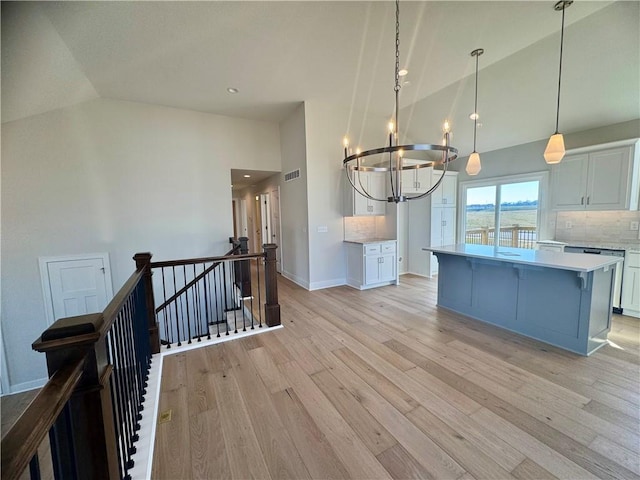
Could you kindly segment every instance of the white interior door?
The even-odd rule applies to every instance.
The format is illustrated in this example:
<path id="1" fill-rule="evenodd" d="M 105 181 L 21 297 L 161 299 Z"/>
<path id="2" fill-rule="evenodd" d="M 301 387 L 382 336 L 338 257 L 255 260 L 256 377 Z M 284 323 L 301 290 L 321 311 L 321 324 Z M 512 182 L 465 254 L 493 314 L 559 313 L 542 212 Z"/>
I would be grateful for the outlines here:
<path id="1" fill-rule="evenodd" d="M 271 216 L 270 197 L 269 193 L 260 194 L 261 224 L 262 244 L 270 243 L 272 242 L 272 238 L 271 234 L 272 230 L 271 225 Z"/>
<path id="2" fill-rule="evenodd" d="M 48 322 L 52 323 L 59 318 L 101 312 L 113 296 L 109 263 L 107 253 L 88 256 L 41 258 L 40 263 L 42 283 Z"/>
<path id="3" fill-rule="evenodd" d="M 271 197 L 270 201 L 271 205 L 271 225 L 272 229 L 271 234 L 271 242 L 277 245 L 276 254 L 276 268 L 277 272 L 281 271 L 282 246 L 281 241 L 281 232 L 280 209 L 280 186 L 270 192 Z"/>
<path id="4" fill-rule="evenodd" d="M 248 237 L 249 235 L 248 229 L 247 208 L 247 203 L 245 199 L 241 199 L 239 203 L 240 215 L 239 214 L 240 219 L 239 224 L 240 222 L 240 228 L 239 237 Z"/>

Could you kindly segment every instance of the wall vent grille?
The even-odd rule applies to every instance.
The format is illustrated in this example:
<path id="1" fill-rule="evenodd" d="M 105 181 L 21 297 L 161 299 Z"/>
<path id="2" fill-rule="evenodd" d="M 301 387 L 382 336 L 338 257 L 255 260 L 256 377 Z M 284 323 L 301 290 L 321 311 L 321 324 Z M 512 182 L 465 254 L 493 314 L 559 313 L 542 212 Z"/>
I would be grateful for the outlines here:
<path id="1" fill-rule="evenodd" d="M 295 170 L 284 174 L 284 178 L 285 182 L 287 182 L 295 180 L 299 178 L 300 176 L 300 169 Z"/>

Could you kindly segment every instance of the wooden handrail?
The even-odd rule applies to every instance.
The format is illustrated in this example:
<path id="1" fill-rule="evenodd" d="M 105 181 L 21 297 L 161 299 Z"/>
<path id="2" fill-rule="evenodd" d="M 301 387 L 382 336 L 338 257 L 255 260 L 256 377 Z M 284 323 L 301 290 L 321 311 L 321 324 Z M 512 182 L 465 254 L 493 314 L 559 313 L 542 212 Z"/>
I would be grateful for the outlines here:
<path id="1" fill-rule="evenodd" d="M 221 261 L 215 261 L 211 266 L 207 268 L 168 299 L 155 309 L 155 313 L 157 314 L 178 298 L 181 295 L 203 278 L 219 265 L 223 262 Z M 240 249 L 240 244 L 234 246 L 231 250 L 225 254 L 223 258 L 233 256 L 235 260 L 239 256 L 233 253 Z M 151 268 L 156 267 L 155 263 L 151 263 Z M 201 261 L 196 263 L 202 263 Z"/>
<path id="2" fill-rule="evenodd" d="M 164 267 L 188 265 L 200 263 L 218 262 L 228 260 L 229 256 L 217 256 L 215 257 L 207 257 L 187 259 L 154 262 L 150 263 L 151 268 L 159 268 Z M 232 255 L 234 260 L 258 258 L 264 257 L 264 253 L 255 253 L 251 254 Z"/>
<path id="3" fill-rule="evenodd" d="M 74 391 L 81 378 L 86 356 L 64 366 L 53 375 L 12 427 L 2 439 L 1 444 L 1 464 L 2 478 L 8 480 L 18 479 L 27 467 L 31 459 L 37 452 L 38 448 L 55 422 Z"/>

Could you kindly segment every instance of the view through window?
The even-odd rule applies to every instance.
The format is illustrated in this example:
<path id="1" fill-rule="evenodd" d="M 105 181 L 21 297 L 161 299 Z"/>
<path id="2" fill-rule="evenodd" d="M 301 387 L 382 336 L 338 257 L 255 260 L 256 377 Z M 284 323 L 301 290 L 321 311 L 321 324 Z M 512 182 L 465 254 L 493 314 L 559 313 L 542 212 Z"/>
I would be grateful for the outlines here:
<path id="1" fill-rule="evenodd" d="M 467 187 L 465 199 L 465 243 L 524 248 L 534 248 L 538 235 L 539 191 L 540 181 L 530 181 L 473 187 Z"/>

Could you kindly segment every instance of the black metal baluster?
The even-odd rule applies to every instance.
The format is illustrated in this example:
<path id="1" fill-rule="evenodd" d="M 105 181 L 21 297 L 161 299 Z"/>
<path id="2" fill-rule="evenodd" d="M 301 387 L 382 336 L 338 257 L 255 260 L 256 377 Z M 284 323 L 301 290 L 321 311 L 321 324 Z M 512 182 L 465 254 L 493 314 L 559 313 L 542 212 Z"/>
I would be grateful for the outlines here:
<path id="1" fill-rule="evenodd" d="M 114 356 L 113 334 L 110 330 L 106 335 L 107 347 L 107 353 L 108 361 L 112 366 L 113 370 L 110 379 L 112 406 L 114 421 L 115 433 L 118 445 L 117 446 L 118 465 L 121 477 L 124 477 L 126 471 L 124 465 L 124 461 L 126 448 L 123 430 L 123 420 L 120 403 L 117 397 L 117 392 L 118 388 L 116 378 L 116 370 Z"/>
<path id="2" fill-rule="evenodd" d="M 29 466 L 30 478 L 32 480 L 41 480 L 40 469 L 39 462 L 38 453 L 36 452 L 29 462 Z"/>
<path id="3" fill-rule="evenodd" d="M 214 274 L 214 295 L 215 305 L 216 325 L 216 329 L 217 333 L 216 337 L 219 338 L 220 336 L 220 320 L 219 316 L 222 306 L 220 301 L 219 305 L 219 269 L 216 267 L 213 272 Z M 223 314 L 224 317 L 224 311 Z"/>
<path id="4" fill-rule="evenodd" d="M 177 345 L 181 347 L 180 324 L 178 309 L 178 301 L 180 301 L 180 305 L 182 305 L 181 298 L 182 297 L 178 297 L 174 302 L 175 308 L 175 313 L 176 315 L 175 322 L 177 337 Z M 173 272 L 173 276 L 174 296 L 177 291 L 175 273 L 175 266 L 172 267 Z"/>
<path id="5" fill-rule="evenodd" d="M 131 460 L 132 438 L 134 437 L 133 426 L 133 421 L 130 410 L 127 404 L 126 392 L 127 388 L 126 365 L 125 356 L 123 352 L 123 339 L 119 323 L 120 313 L 116 317 L 112 327 L 114 337 L 114 344 L 116 348 L 116 356 L 118 363 L 118 372 L 119 386 L 118 390 L 119 400 L 121 406 L 125 444 L 123 463 L 126 472 L 131 466 Z"/>
<path id="6" fill-rule="evenodd" d="M 261 258 L 263 257 L 258 257 L 260 258 L 256 258 L 257 281 L 258 293 L 258 310 L 259 328 L 262 328 L 262 306 L 261 299 L 260 276 L 260 270 Z"/>
<path id="7" fill-rule="evenodd" d="M 134 315 L 135 313 L 133 300 L 133 296 L 130 295 L 124 307 L 127 312 L 126 317 L 126 331 L 127 349 L 129 353 L 129 360 L 131 364 L 130 369 L 135 390 L 131 392 L 131 398 L 136 400 L 133 403 L 136 419 L 136 431 L 140 428 L 139 422 L 141 419 L 140 411 L 143 400 L 144 402 L 142 379 L 141 372 L 139 368 L 137 351 L 136 350 L 134 325 L 135 319 Z"/>
<path id="8" fill-rule="evenodd" d="M 252 271 L 251 260 L 249 260 L 249 264 L 250 286 L 251 290 L 250 303 L 250 314 L 251 326 L 251 330 L 254 330 L 254 298 L 253 279 L 251 273 Z"/>
<path id="9" fill-rule="evenodd" d="M 169 336 L 169 319 L 167 314 L 170 313 L 170 308 L 166 307 L 162 311 L 164 320 L 165 332 L 165 339 L 167 342 L 167 348 L 170 348 L 171 342 Z M 167 299 L 166 291 L 165 268 L 166 267 L 162 267 L 161 270 L 162 279 L 163 295 L 163 304 L 165 304 Z"/>
<path id="10" fill-rule="evenodd" d="M 205 315 L 207 334 L 207 339 L 209 340 L 211 339 L 210 316 L 210 294 L 208 286 L 208 281 L 210 274 L 210 272 L 204 276 L 204 297 Z"/>
<path id="11" fill-rule="evenodd" d="M 192 343 L 191 328 L 191 322 L 189 306 L 189 301 L 188 297 L 189 289 L 184 292 L 186 307 L 186 329 L 188 337 L 188 344 Z M 186 267 L 187 266 L 183 265 L 183 277 L 186 286 L 187 282 Z"/>

